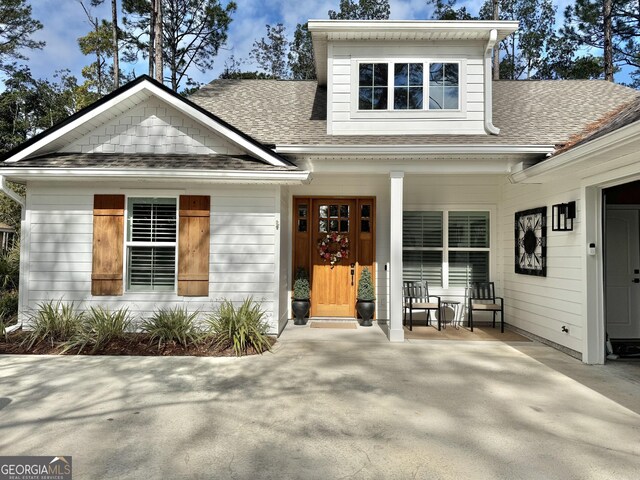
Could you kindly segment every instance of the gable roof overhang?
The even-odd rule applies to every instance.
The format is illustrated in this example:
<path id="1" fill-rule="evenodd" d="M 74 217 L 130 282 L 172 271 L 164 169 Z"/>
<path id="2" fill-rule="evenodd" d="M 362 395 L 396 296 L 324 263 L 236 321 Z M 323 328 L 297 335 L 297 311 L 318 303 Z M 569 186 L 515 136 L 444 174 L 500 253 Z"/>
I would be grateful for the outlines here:
<path id="1" fill-rule="evenodd" d="M 437 144 L 431 145 L 372 145 L 277 145 L 276 151 L 293 159 L 300 168 L 317 173 L 361 173 L 384 174 L 397 170 L 418 174 L 498 174 L 507 175 L 520 165 L 533 165 L 541 161 L 555 149 L 554 145 L 488 145 L 480 144 L 458 145 Z"/>
<path id="2" fill-rule="evenodd" d="M 308 183 L 311 179 L 311 173 L 307 171 L 270 171 L 258 170 L 252 171 L 183 169 L 178 171 L 166 168 L 155 168 L 150 170 L 138 168 L 105 169 L 95 168 L 6 168 L 0 169 L 0 176 L 16 183 L 25 183 L 30 180 L 35 180 L 44 178 L 48 181 L 86 181 L 123 180 L 132 180 L 148 182 L 154 181 L 174 183 L 178 181 L 188 181 L 194 183 L 226 183 L 294 185 Z"/>
<path id="3" fill-rule="evenodd" d="M 496 43 L 500 41 L 517 30 L 519 23 L 515 21 L 458 21 L 424 20 L 309 20 L 308 27 L 312 37 L 316 70 L 319 85 L 327 85 L 327 71 L 328 43 L 334 41 L 358 41 L 362 40 L 393 41 L 481 41 L 486 43 L 490 38 L 492 30 L 496 30 L 497 34 Z"/>
<path id="4" fill-rule="evenodd" d="M 606 162 L 628 156 L 632 170 L 637 172 L 638 167 L 634 155 L 639 151 L 640 139 L 640 121 L 636 121 L 586 142 L 576 145 L 568 150 L 553 156 L 541 162 L 510 175 L 509 180 L 513 183 L 542 183 L 569 175 L 573 178 L 585 178 L 585 175 L 591 176 L 611 168 Z"/>
<path id="5" fill-rule="evenodd" d="M 4 164 L 18 162 L 27 158 L 56 152 L 65 145 L 89 132 L 98 125 L 114 117 L 130 108 L 140 101 L 152 96 L 159 98 L 193 120 L 206 126 L 255 158 L 275 167 L 283 167 L 296 166 L 254 139 L 210 112 L 176 93 L 159 82 L 146 75 L 142 75 L 57 124 L 35 136 L 0 157 Z"/>
<path id="6" fill-rule="evenodd" d="M 25 159 L 19 162 L 0 164 L 0 178 L 6 178 L 18 183 L 25 183 L 30 180 L 45 178 L 49 181 L 104 180 L 111 179 L 166 182 L 180 181 L 216 183 L 228 182 L 240 183 L 299 184 L 309 181 L 311 173 L 292 166 L 277 167 L 247 156 L 189 154 L 152 154 L 56 153 Z"/>

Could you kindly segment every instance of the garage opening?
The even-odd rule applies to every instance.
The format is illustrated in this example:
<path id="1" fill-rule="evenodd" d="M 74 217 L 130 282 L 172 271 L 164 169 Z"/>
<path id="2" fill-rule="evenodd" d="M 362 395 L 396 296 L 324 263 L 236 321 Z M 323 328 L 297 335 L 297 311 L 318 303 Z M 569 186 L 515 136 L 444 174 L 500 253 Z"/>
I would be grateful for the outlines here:
<path id="1" fill-rule="evenodd" d="M 640 358 L 640 180 L 604 189 L 604 274 L 605 306 L 605 326 L 609 342 L 607 346 L 609 358 Z"/>

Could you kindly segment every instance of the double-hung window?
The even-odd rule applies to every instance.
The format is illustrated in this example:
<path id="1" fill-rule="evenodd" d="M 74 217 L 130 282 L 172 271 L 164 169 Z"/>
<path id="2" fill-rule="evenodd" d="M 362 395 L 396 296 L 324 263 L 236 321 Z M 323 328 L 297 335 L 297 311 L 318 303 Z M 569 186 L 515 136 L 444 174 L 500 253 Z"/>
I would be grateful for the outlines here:
<path id="1" fill-rule="evenodd" d="M 403 246 L 404 280 L 427 281 L 430 286 L 447 288 L 452 287 L 464 287 L 473 282 L 488 281 L 490 274 L 490 214 L 486 211 L 405 211 L 403 217 Z"/>
<path id="2" fill-rule="evenodd" d="M 428 108 L 431 110 L 446 110 L 459 108 L 459 63 L 431 63 L 429 66 L 429 103 Z"/>
<path id="3" fill-rule="evenodd" d="M 174 291 L 176 280 L 177 217 L 177 203 L 175 198 L 129 198 L 127 208 L 127 291 Z"/>
<path id="4" fill-rule="evenodd" d="M 359 97 L 358 108 L 361 110 L 386 110 L 388 102 L 388 63 L 361 63 L 359 66 Z"/>
<path id="5" fill-rule="evenodd" d="M 396 63 L 394 66 L 394 109 L 399 110 L 421 110 L 423 106 L 424 91 L 423 84 L 423 63 Z"/>

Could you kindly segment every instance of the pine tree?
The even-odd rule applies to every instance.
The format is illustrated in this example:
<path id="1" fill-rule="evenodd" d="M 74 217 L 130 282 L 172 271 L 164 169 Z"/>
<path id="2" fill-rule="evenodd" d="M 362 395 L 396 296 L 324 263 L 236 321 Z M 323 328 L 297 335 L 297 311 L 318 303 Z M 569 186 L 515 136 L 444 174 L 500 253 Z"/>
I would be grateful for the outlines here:
<path id="1" fill-rule="evenodd" d="M 40 49 L 44 47 L 45 42 L 33 40 L 32 35 L 43 27 L 42 23 L 32 18 L 32 7 L 24 0 L 0 0 L 0 70 L 5 71 L 10 66 L 12 61 L 19 60 L 27 60 L 24 49 Z"/>
<path id="2" fill-rule="evenodd" d="M 640 5 L 638 1 L 622 0 L 576 0 L 574 4 L 566 7 L 564 25 L 560 33 L 573 43 L 576 50 L 590 49 L 603 52 L 603 73 L 606 80 L 613 81 L 616 68 L 622 66 L 630 66 L 636 68 L 631 77 L 637 77 L 640 73 Z"/>
<path id="3" fill-rule="evenodd" d="M 250 56 L 263 71 L 272 78 L 279 79 L 287 78 L 288 74 L 286 60 L 287 56 L 288 42 L 285 35 L 285 26 L 279 22 L 276 26 L 266 25 L 267 32 L 266 37 L 263 37 L 259 40 L 254 41 L 253 48 L 250 53 Z"/>
<path id="4" fill-rule="evenodd" d="M 125 47 L 123 57 L 126 61 L 135 62 L 140 57 L 149 58 L 150 74 L 158 68 L 153 64 L 159 60 L 150 46 L 161 44 L 163 68 L 167 70 L 171 88 L 176 91 L 182 83 L 190 80 L 189 71 L 194 67 L 203 72 L 207 72 L 213 68 L 215 58 L 227 40 L 229 27 L 237 7 L 235 2 L 231 1 L 223 5 L 220 0 L 152 0 L 161 3 L 161 30 L 154 23 L 154 19 L 159 18 L 151 0 L 123 0 L 123 24 Z M 158 31 L 162 32 L 162 42 L 154 42 L 154 36 Z"/>
<path id="5" fill-rule="evenodd" d="M 390 18 L 390 9 L 389 0 L 340 0 L 339 12 L 332 10 L 328 12 L 329 19 L 348 20 L 385 20 Z"/>
<path id="6" fill-rule="evenodd" d="M 294 38 L 290 45 L 290 50 L 288 56 L 289 66 L 293 79 L 298 80 L 312 80 L 316 78 L 312 40 L 310 32 L 308 30 L 308 23 L 303 24 L 298 24 L 294 33 Z"/>

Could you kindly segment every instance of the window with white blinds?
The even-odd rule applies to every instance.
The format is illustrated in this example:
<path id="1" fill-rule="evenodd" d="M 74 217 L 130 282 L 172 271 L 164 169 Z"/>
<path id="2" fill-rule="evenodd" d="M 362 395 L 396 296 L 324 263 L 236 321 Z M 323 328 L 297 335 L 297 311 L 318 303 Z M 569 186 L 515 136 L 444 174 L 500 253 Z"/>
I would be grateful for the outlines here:
<path id="1" fill-rule="evenodd" d="M 403 215 L 403 280 L 408 281 L 428 281 L 429 286 L 443 286 L 443 212 L 433 212 L 405 211 Z"/>
<path id="2" fill-rule="evenodd" d="M 403 217 L 403 280 L 427 281 L 429 286 L 446 288 L 451 287 L 466 287 L 470 282 L 489 281 L 490 243 L 490 213 L 485 211 L 405 211 Z"/>
<path id="3" fill-rule="evenodd" d="M 128 202 L 127 235 L 127 289 L 133 291 L 173 291 L 175 287 L 176 270 L 177 222 L 177 202 L 175 198 L 129 198 Z"/>

